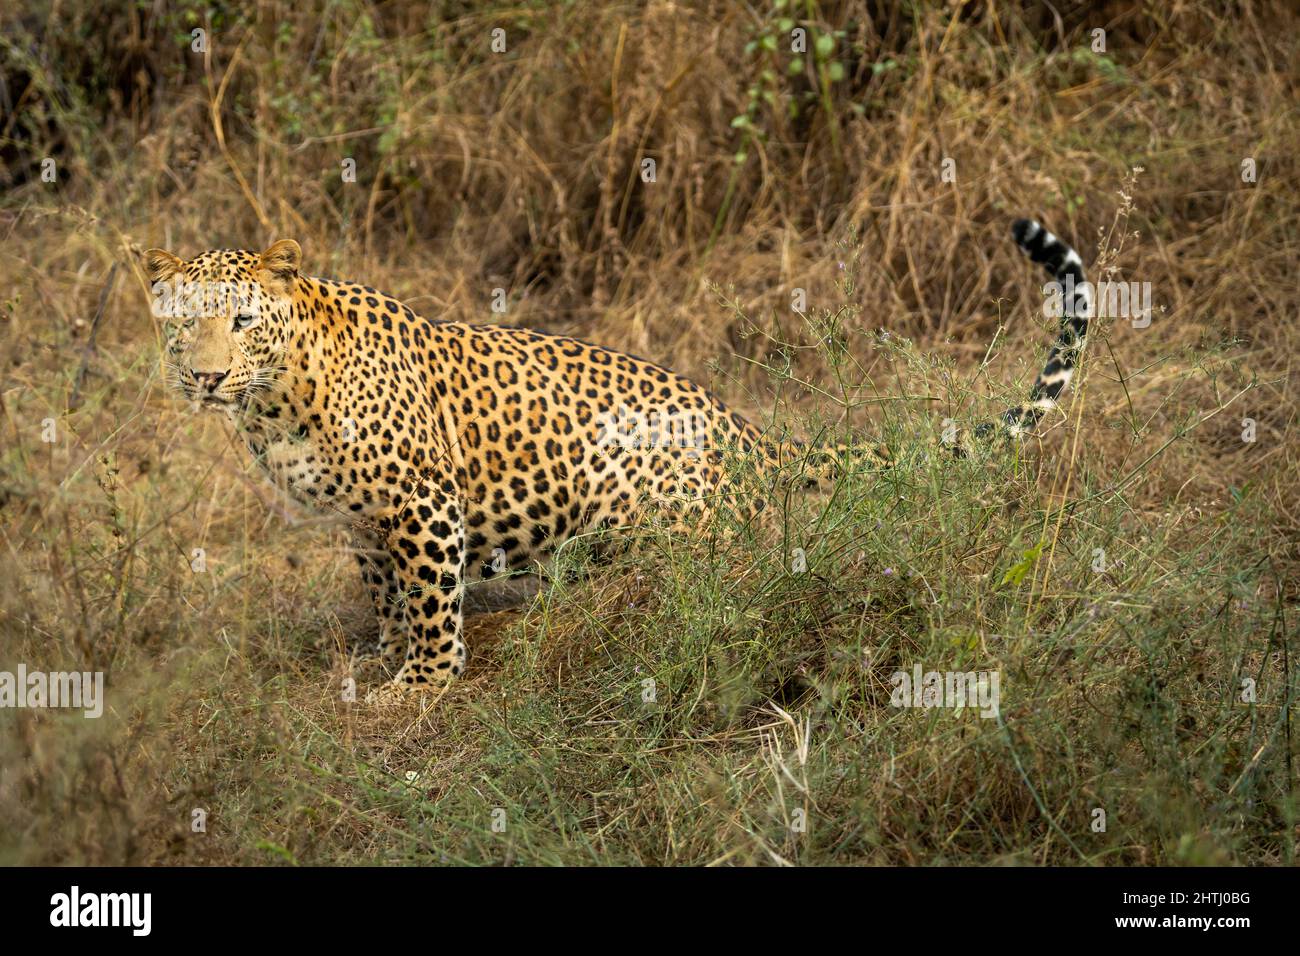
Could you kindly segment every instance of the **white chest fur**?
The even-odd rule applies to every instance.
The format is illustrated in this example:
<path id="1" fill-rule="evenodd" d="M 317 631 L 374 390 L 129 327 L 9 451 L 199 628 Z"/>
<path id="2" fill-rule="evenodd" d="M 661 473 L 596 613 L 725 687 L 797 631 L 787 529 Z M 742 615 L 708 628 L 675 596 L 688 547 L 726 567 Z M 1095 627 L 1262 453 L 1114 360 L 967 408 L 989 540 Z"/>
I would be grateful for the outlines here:
<path id="1" fill-rule="evenodd" d="M 291 435 L 275 437 L 261 449 L 258 458 L 274 482 L 301 500 L 309 502 L 320 489 L 322 479 L 323 463 L 320 450 L 312 439 Z"/>

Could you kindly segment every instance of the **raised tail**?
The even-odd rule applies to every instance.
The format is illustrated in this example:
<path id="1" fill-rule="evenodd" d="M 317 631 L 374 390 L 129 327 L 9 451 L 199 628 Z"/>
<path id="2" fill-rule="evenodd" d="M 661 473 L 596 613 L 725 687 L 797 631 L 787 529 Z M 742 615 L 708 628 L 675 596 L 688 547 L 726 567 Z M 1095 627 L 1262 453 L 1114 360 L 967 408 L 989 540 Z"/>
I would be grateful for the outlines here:
<path id="1" fill-rule="evenodd" d="M 1012 236 L 1031 261 L 1045 266 L 1059 288 L 1062 303 L 1060 328 L 1048 360 L 1034 382 L 1027 403 L 1008 409 L 1002 417 L 1002 427 L 988 421 L 974 428 L 975 437 L 986 440 L 1000 432 L 1014 437 L 1031 431 L 1048 411 L 1056 407 L 1073 374 L 1086 340 L 1089 322 L 1094 313 L 1094 291 L 1085 278 L 1082 260 L 1076 251 L 1035 220 L 1021 219 L 1013 222 Z M 891 467 L 893 459 L 888 448 L 880 444 L 821 446 L 810 447 L 795 441 L 764 445 L 766 455 L 773 463 L 782 464 L 795 460 L 801 463 L 795 477 L 808 483 L 837 476 L 851 466 L 877 470 Z M 942 439 L 942 446 L 962 458 L 971 451 L 965 437 L 960 432 Z"/>
<path id="2" fill-rule="evenodd" d="M 1032 430 L 1047 411 L 1054 408 L 1071 379 L 1086 340 L 1089 321 L 1093 317 L 1094 299 L 1092 287 L 1086 282 L 1081 258 L 1076 251 L 1036 221 L 1021 218 L 1013 223 L 1012 234 L 1018 245 L 1033 262 L 1043 265 L 1060 288 L 1062 299 L 1062 310 L 1060 330 L 1048 360 L 1031 389 L 1028 403 L 1008 410 L 1003 417 L 1006 428 L 1014 436 Z"/>

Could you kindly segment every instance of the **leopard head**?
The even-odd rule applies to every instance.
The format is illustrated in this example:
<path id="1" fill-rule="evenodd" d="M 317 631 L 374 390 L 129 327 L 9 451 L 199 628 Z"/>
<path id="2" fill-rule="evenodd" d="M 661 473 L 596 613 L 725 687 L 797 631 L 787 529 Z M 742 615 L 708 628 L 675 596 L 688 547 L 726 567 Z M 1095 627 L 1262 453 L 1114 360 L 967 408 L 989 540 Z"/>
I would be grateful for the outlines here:
<path id="1" fill-rule="evenodd" d="M 294 295 L 297 284 L 302 250 L 293 240 L 280 240 L 261 253 L 242 250 L 209 251 L 187 261 L 161 249 L 149 249 L 144 256 L 151 287 L 154 313 L 162 319 L 166 343 L 165 365 L 169 384 L 188 399 L 212 407 L 235 411 L 248 408 L 258 395 L 274 389 L 284 371 L 291 332 Z"/>

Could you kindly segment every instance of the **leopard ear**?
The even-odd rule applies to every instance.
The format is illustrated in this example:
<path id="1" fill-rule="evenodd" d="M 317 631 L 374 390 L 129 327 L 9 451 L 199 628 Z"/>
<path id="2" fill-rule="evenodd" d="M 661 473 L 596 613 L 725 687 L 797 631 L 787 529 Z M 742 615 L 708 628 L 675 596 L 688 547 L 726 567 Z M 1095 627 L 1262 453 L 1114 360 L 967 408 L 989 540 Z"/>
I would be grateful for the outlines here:
<path id="1" fill-rule="evenodd" d="M 285 239 L 277 241 L 260 255 L 260 268 L 271 275 L 275 281 L 290 287 L 298 275 L 301 259 L 301 249 L 297 242 Z"/>
<path id="2" fill-rule="evenodd" d="M 164 250 L 156 248 L 151 248 L 144 253 L 144 261 L 151 285 L 166 281 L 172 277 L 182 272 L 183 266 L 183 261 L 174 255 Z"/>

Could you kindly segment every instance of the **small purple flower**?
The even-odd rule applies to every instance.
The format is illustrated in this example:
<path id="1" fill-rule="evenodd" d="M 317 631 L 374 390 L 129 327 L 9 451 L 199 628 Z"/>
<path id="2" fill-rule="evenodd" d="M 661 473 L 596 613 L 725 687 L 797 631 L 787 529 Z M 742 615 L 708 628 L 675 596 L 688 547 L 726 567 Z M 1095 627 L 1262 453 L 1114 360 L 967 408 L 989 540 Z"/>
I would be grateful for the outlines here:
<path id="1" fill-rule="evenodd" d="M 882 573 L 887 576 L 891 576 L 894 574 L 894 570 L 891 566 L 891 568 L 885 568 Z"/>

